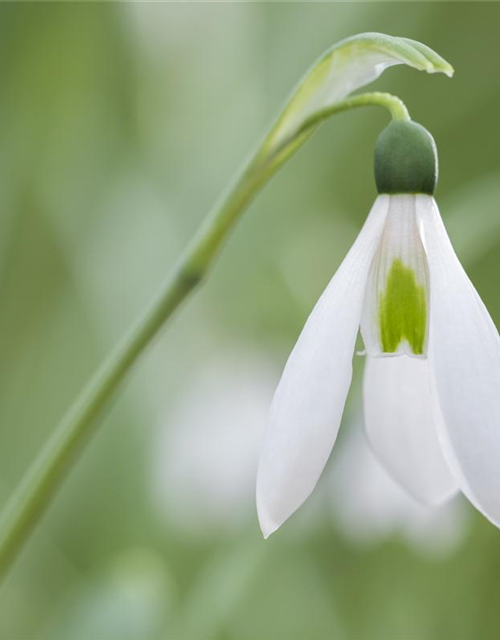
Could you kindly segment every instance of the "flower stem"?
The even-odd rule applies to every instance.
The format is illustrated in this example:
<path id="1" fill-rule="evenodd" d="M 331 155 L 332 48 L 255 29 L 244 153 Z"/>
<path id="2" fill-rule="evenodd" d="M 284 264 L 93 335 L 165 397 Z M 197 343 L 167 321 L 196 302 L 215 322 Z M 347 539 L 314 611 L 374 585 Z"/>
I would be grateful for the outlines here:
<path id="1" fill-rule="evenodd" d="M 324 120 L 335 114 L 351 109 L 368 106 L 381 106 L 388 109 L 393 120 L 410 120 L 409 112 L 406 106 L 400 98 L 391 94 L 382 92 L 369 92 L 351 97 L 333 104 L 333 105 L 317 112 L 302 124 L 302 129 L 307 128 Z"/>
<path id="2" fill-rule="evenodd" d="M 269 179 L 310 136 L 319 124 L 336 113 L 362 106 L 378 105 L 388 108 L 393 118 L 410 119 L 403 103 L 393 95 L 380 93 L 367 93 L 347 99 L 312 116 L 301 125 L 294 134 L 278 147 L 262 155 L 269 133 L 253 158 L 234 183 L 219 199 L 171 272 L 156 298 L 133 329 L 129 332 L 100 368 L 70 409 L 40 453 L 2 513 L 0 520 L 0 581 L 4 579 L 10 567 L 43 514 L 50 504 L 57 490 L 85 444 L 98 424 L 98 418 L 131 369 L 168 319 L 181 303 L 206 275 L 228 233 L 247 206 Z"/>

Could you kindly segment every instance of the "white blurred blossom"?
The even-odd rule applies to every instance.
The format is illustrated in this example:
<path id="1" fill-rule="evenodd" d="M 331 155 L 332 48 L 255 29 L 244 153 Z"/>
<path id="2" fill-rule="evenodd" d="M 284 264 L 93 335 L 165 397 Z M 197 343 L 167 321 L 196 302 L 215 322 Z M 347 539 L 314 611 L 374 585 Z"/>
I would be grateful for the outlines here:
<path id="1" fill-rule="evenodd" d="M 425 555 L 445 555 L 452 552 L 463 542 L 468 530 L 468 512 L 466 502 L 459 495 L 441 507 L 431 507 L 421 504 L 414 499 L 390 477 L 372 452 L 364 433 L 362 415 L 358 414 L 350 423 L 345 425 L 345 435 L 329 471 L 324 495 L 331 500 L 331 514 L 335 527 L 350 540 L 362 545 L 371 545 L 383 542 L 387 537 L 400 536 L 412 547 Z"/>
<path id="2" fill-rule="evenodd" d="M 247 518 L 254 516 L 254 495 L 258 453 L 276 378 L 269 361 L 248 350 L 238 349 L 205 361 L 193 376 L 191 382 L 180 397 L 172 412 L 163 417 L 158 434 L 153 443 L 153 485 L 155 502 L 166 521 L 196 534 L 204 535 L 211 531 L 237 527 Z"/>

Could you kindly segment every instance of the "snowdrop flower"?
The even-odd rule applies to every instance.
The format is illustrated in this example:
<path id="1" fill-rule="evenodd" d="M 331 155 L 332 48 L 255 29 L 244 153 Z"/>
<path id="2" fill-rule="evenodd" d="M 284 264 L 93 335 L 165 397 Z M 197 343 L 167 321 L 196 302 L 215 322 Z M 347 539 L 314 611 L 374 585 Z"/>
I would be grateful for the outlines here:
<path id="1" fill-rule="evenodd" d="M 189 385 L 179 399 L 167 422 L 163 421 L 153 445 L 152 482 L 155 504 L 162 519 L 187 533 L 202 536 L 224 529 L 234 531 L 250 518 L 249 505 L 254 491 L 255 473 L 262 433 L 261 425 L 264 425 L 273 391 L 274 371 L 266 357 L 248 349 L 231 348 L 202 364 Z"/>
<path id="2" fill-rule="evenodd" d="M 437 154 L 432 136 L 417 123 L 401 120 L 392 122 L 378 138 L 375 156 L 375 176 L 379 194 L 360 234 L 312 312 L 287 363 L 272 404 L 271 415 L 262 449 L 257 482 L 257 504 L 260 523 L 265 538 L 275 531 L 311 494 L 327 461 L 336 438 L 352 376 L 352 359 L 359 327 L 365 344 L 364 402 L 366 431 L 374 452 L 393 478 L 421 503 L 435 506 L 449 499 L 458 489 L 492 522 L 500 525 L 500 339 L 494 324 L 455 254 L 433 197 L 437 176 Z"/>
<path id="3" fill-rule="evenodd" d="M 376 458 L 365 437 L 361 407 L 344 425 L 346 432 L 335 454 L 334 462 L 327 470 L 321 493 L 328 494 L 328 508 L 333 526 L 352 543 L 362 546 L 378 545 L 391 537 L 398 537 L 415 552 L 425 557 L 443 557 L 454 553 L 469 533 L 469 513 L 464 500 L 457 496 L 439 508 L 425 505 L 416 501 L 397 483 L 390 476 Z"/>

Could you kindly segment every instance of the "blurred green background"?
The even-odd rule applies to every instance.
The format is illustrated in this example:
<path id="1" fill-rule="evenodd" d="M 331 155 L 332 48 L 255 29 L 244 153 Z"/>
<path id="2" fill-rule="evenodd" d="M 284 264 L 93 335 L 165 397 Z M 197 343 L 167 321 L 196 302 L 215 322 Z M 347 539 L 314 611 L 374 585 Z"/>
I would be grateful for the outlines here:
<path id="1" fill-rule="evenodd" d="M 133 374 L 0 592 L 0 639 L 12 640 L 496 640 L 500 634 L 500 533 L 459 499 L 435 513 L 419 508 L 392 484 L 369 455 L 361 437 L 360 384 L 363 358 L 355 358 L 355 377 L 339 440 L 317 491 L 305 507 L 266 543 L 261 538 L 254 507 L 254 484 L 259 444 L 271 396 L 286 358 L 311 307 L 350 246 L 373 201 L 372 155 L 375 138 L 388 119 L 381 109 L 346 113 L 329 122 L 264 190 L 235 231 L 203 289 L 185 305 Z M 494 3 L 16 4 L 0 4 L 0 496 L 4 502 L 80 388 L 147 303 L 218 193 L 232 176 L 305 69 L 333 42 L 358 32 L 379 31 L 421 40 L 441 53 L 457 70 L 453 80 L 400 67 L 388 70 L 372 87 L 400 95 L 413 116 L 436 136 L 442 169 L 437 197 L 454 244 L 498 325 L 500 321 L 500 246 L 499 5 Z"/>

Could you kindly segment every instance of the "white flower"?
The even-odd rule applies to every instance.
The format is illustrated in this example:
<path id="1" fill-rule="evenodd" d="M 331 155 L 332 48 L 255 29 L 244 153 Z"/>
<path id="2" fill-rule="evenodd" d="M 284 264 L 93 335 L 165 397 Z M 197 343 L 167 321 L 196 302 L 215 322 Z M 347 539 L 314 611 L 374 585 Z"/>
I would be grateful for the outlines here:
<path id="1" fill-rule="evenodd" d="M 367 353 L 364 384 L 365 428 L 373 449 L 390 474 L 421 503 L 437 506 L 459 490 L 491 521 L 500 526 L 500 337 L 486 309 L 454 253 L 432 194 L 438 170 L 431 135 L 414 123 L 392 123 L 379 138 L 376 154 L 376 176 L 379 193 L 363 229 L 311 314 L 285 368 L 272 404 L 271 415 L 262 450 L 257 483 L 257 503 L 260 523 L 265 538 L 274 531 L 310 496 L 334 446 L 352 376 L 352 359 L 360 326 Z"/>
<path id="2" fill-rule="evenodd" d="M 253 515 L 249 510 L 255 482 L 255 471 L 264 422 L 272 395 L 274 372 L 267 358 L 247 348 L 229 348 L 204 362 L 193 375 L 189 386 L 179 398 L 167 422 L 163 421 L 157 437 L 153 443 L 152 478 L 155 503 L 161 518 L 188 533 L 200 536 L 216 531 L 237 529 Z"/>
<path id="3" fill-rule="evenodd" d="M 335 454 L 334 462 L 325 472 L 326 476 L 321 493 L 329 495 L 328 510 L 332 525 L 352 543 L 362 546 L 372 546 L 382 543 L 389 538 L 399 538 L 418 554 L 429 557 L 441 557 L 453 554 L 469 533 L 469 512 L 464 501 L 459 495 L 439 508 L 428 506 L 414 500 L 394 481 L 377 460 L 367 442 L 364 432 L 361 411 L 356 411 L 344 424 L 346 432 Z"/>

